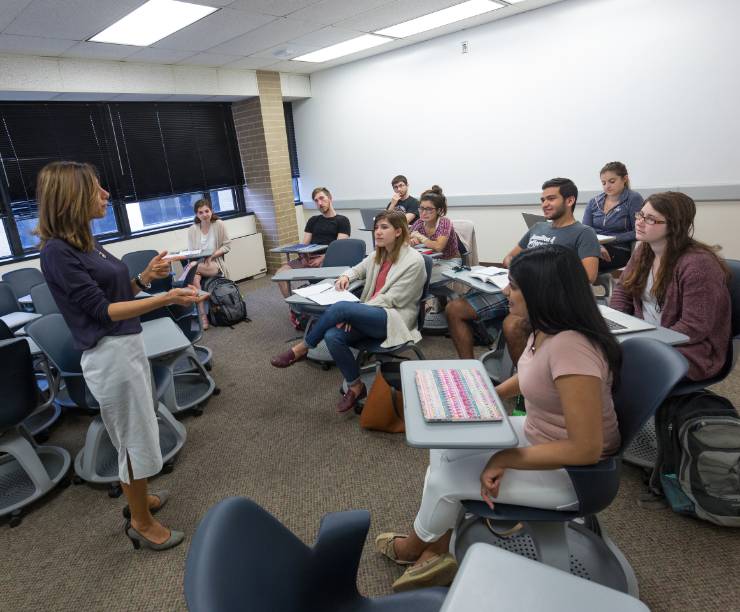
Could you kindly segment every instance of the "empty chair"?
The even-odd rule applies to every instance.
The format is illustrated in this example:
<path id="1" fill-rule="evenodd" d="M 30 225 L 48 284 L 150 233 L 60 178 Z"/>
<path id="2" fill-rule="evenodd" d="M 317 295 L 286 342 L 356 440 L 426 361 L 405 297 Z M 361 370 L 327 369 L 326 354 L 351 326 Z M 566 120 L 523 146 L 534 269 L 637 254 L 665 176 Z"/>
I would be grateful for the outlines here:
<path id="1" fill-rule="evenodd" d="M 360 558 L 370 523 L 369 513 L 365 511 L 350 511 L 327 514 L 322 520 L 314 547 L 308 547 L 275 518 L 253 501 L 242 497 L 232 497 L 221 501 L 209 510 L 197 528 L 187 555 L 184 583 L 185 599 L 190 612 L 232 612 L 243 610 L 286 612 L 370 612 L 431 612 L 439 610 L 448 589 L 432 588 L 372 599 L 364 597 L 357 592 L 356 579 Z"/>
<path id="2" fill-rule="evenodd" d="M 633 338 L 622 343 L 623 359 L 619 388 L 614 398 L 622 444 L 617 455 L 609 457 L 589 466 L 565 466 L 578 498 L 579 508 L 571 511 L 545 510 L 494 502 L 493 511 L 482 501 L 463 501 L 466 512 L 474 514 L 473 518 L 462 520 L 457 529 L 456 554 L 460 561 L 470 545 L 477 541 L 485 541 L 613 588 L 638 597 L 637 582 L 631 567 L 621 552 L 605 534 L 595 515 L 610 505 L 618 491 L 621 469 L 621 454 L 641 428 L 688 370 L 687 360 L 672 347 L 648 338 Z M 480 517 L 491 519 L 494 529 L 498 521 L 525 523 L 523 534 L 506 538 L 496 536 Z M 572 522 L 578 518 L 584 518 L 582 523 Z"/>
<path id="3" fill-rule="evenodd" d="M 21 509 L 48 492 L 61 482 L 69 470 L 71 459 L 69 453 L 61 448 L 49 446 L 38 446 L 22 424 L 37 408 L 38 394 L 31 355 L 27 342 L 23 339 L 0 341 L 0 385 L 3 390 L 3 400 L 0 404 L 0 516 L 11 514 L 11 526 L 19 525 Z"/>
<path id="4" fill-rule="evenodd" d="M 30 294 L 32 299 L 35 312 L 41 315 L 51 314 L 60 312 L 46 282 L 35 285 L 35 286 L 31 288 Z"/>
<path id="5" fill-rule="evenodd" d="M 21 268 L 7 272 L 2 275 L 2 280 L 10 285 L 14 293 L 17 300 L 29 295 L 32 287 L 45 281 L 44 277 L 40 270 L 36 268 Z"/>
<path id="6" fill-rule="evenodd" d="M 350 267 L 359 263 L 365 256 L 366 246 L 364 240 L 348 238 L 349 239 L 336 240 L 329 244 L 324 257 L 321 267 L 328 267 L 345 266 Z"/>
<path id="7" fill-rule="evenodd" d="M 142 250 L 129 253 L 122 256 L 121 261 L 128 267 L 131 278 L 144 271 L 152 258 L 159 254 L 156 250 Z M 169 276 L 163 279 L 154 279 L 151 283 L 152 287 L 148 291 L 152 293 L 157 293 L 169 290 L 172 286 L 172 277 Z"/>
<path id="8" fill-rule="evenodd" d="M 0 281 L 0 317 L 5 324 L 14 332 L 25 326 L 29 322 L 39 317 L 39 314 L 21 311 L 16 295 L 9 284 L 4 281 Z"/>
<path id="9" fill-rule="evenodd" d="M 47 355 L 65 384 L 69 397 L 75 405 L 92 413 L 99 412 L 98 404 L 85 383 L 80 362 L 82 352 L 73 346 L 72 335 L 61 314 L 48 314 L 28 325 L 28 334 Z M 85 444 L 75 457 L 74 465 L 77 476 L 84 481 L 100 484 L 107 483 L 113 485 L 111 494 L 118 494 L 118 453 L 111 442 L 100 415 L 96 414 L 86 433 Z M 173 458 L 182 447 L 186 439 L 185 429 L 158 399 L 155 402 L 160 438 L 160 447 L 167 471 L 171 470 Z M 162 397 L 169 382 L 169 371 L 163 368 L 154 368 L 152 390 L 157 398 Z"/>
<path id="10" fill-rule="evenodd" d="M 475 227 L 472 221 L 459 219 L 454 219 L 454 226 L 458 239 L 459 250 L 461 255 L 463 264 L 469 266 L 474 266 L 479 264 L 476 236 L 475 235 Z"/>

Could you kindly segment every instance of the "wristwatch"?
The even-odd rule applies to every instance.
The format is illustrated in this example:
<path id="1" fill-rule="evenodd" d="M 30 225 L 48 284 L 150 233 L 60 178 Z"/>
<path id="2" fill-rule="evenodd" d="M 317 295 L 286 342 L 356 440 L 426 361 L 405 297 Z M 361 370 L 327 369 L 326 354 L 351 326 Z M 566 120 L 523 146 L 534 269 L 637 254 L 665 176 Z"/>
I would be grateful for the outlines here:
<path id="1" fill-rule="evenodd" d="M 143 291 L 147 291 L 145 290 L 151 289 L 152 285 L 150 281 L 150 283 L 145 283 L 142 278 L 141 273 L 138 273 L 134 279 L 135 284 Z"/>

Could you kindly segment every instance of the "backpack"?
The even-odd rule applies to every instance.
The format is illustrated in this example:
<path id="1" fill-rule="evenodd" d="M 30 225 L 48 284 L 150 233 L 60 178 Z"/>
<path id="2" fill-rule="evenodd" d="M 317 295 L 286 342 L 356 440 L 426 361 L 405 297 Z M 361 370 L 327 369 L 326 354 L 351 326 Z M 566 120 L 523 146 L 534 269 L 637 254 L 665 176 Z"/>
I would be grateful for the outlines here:
<path id="1" fill-rule="evenodd" d="M 216 326 L 232 326 L 242 321 L 250 321 L 247 315 L 246 305 L 237 286 L 233 281 L 222 276 L 207 278 L 203 284 L 203 290 L 210 294 L 210 307 L 208 315 L 210 324 Z"/>
<path id="2" fill-rule="evenodd" d="M 661 406 L 655 416 L 658 453 L 650 484 L 652 491 L 663 493 L 675 512 L 695 516 L 722 526 L 740 527 L 740 417 L 733 406 L 728 400 L 709 391 L 704 390 L 670 398 Z"/>

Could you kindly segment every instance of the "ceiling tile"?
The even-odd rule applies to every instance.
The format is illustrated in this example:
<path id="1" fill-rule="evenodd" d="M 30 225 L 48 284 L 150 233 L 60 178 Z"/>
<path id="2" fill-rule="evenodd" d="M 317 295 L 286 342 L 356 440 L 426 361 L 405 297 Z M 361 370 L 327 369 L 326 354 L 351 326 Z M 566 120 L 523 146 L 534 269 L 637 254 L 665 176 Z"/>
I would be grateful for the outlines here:
<path id="1" fill-rule="evenodd" d="M 166 64 L 174 64 L 187 58 L 195 54 L 189 51 L 184 51 L 155 48 L 148 48 L 141 48 L 141 50 L 126 58 L 126 61 L 135 62 L 159 63 Z"/>
<path id="2" fill-rule="evenodd" d="M 195 0 L 197 4 L 208 6 L 216 7 L 220 8 L 228 6 L 232 4 L 234 0 Z"/>
<path id="3" fill-rule="evenodd" d="M 32 0 L 2 0 L 2 9 L 0 12 L 0 32 L 2 32 L 18 15 Z"/>
<path id="4" fill-rule="evenodd" d="M 339 27 L 357 30 L 365 32 L 371 32 L 416 18 L 460 3 L 460 0 L 396 0 L 390 3 L 336 23 Z"/>
<path id="5" fill-rule="evenodd" d="M 26 54 L 44 56 L 58 56 L 71 47 L 75 45 L 75 41 L 36 37 L 30 36 L 19 36 L 4 34 L 0 34 L 0 53 Z"/>
<path id="6" fill-rule="evenodd" d="M 296 11 L 317 3 L 321 0 L 236 0 L 228 6 L 235 9 L 252 10 L 263 13 L 276 16 L 286 16 Z"/>
<path id="7" fill-rule="evenodd" d="M 305 62 L 295 62 L 288 60 L 277 63 L 269 68 L 271 70 L 281 72 L 304 74 L 309 74 L 325 67 L 321 64 Z"/>
<path id="8" fill-rule="evenodd" d="M 142 4 L 145 0 L 33 0 L 4 31 L 9 34 L 46 37 L 52 32 L 56 38 L 71 39 L 82 41 L 96 34 Z"/>
<path id="9" fill-rule="evenodd" d="M 252 56 L 236 61 L 225 66 L 227 69 L 240 69 L 255 70 L 267 67 L 273 64 L 277 61 L 274 57 L 270 58 L 262 58 L 254 56 Z"/>
<path id="10" fill-rule="evenodd" d="M 263 26 L 223 44 L 212 47 L 209 51 L 213 53 L 248 55 L 255 53 L 319 29 L 317 25 L 288 18 L 279 18 Z"/>
<path id="11" fill-rule="evenodd" d="M 330 25 L 384 5 L 388 4 L 393 0 L 353 0 L 351 3 L 344 0 L 322 0 L 322 1 L 295 12 L 290 16 L 295 19 L 300 19 L 323 25 Z"/>
<path id="12" fill-rule="evenodd" d="M 208 66 L 212 67 L 223 66 L 241 58 L 241 56 L 217 54 L 205 53 L 200 53 L 184 60 L 179 64 L 190 65 Z"/>
<path id="13" fill-rule="evenodd" d="M 228 9 L 222 9 L 167 37 L 155 43 L 154 47 L 180 50 L 203 51 L 212 47 L 253 30 L 274 20 L 273 16 Z"/>
<path id="14" fill-rule="evenodd" d="M 291 59 L 300 55 L 316 50 L 317 46 L 308 46 L 296 45 L 291 42 L 287 42 L 254 54 L 250 57 L 256 58 L 269 59 L 273 62 L 277 62 Z"/>
<path id="15" fill-rule="evenodd" d="M 322 48 L 336 44 L 362 35 L 362 32 L 338 28 L 329 26 L 321 29 L 291 40 L 288 44 L 293 45 L 293 44 L 307 47 Z"/>
<path id="16" fill-rule="evenodd" d="M 104 60 L 120 60 L 133 54 L 141 50 L 143 47 L 136 46 L 91 42 L 84 41 L 76 44 L 61 54 L 65 57 L 71 57 Z"/>

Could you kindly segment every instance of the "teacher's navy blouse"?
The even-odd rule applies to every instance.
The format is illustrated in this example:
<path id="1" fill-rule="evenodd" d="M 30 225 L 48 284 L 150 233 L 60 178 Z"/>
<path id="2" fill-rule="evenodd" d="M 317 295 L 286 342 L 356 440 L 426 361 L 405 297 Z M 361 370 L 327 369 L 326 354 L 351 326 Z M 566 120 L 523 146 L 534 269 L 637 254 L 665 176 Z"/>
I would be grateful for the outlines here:
<path id="1" fill-rule="evenodd" d="M 89 253 L 81 251 L 61 239 L 50 239 L 41 250 L 41 268 L 52 295 L 64 319 L 71 331 L 75 348 L 83 351 L 94 347 L 100 339 L 106 336 L 126 335 L 139 333 L 143 330 L 137 317 L 120 321 L 112 321 L 108 314 L 109 303 L 134 300 L 131 281 L 127 266 L 95 242 L 95 249 Z"/>

